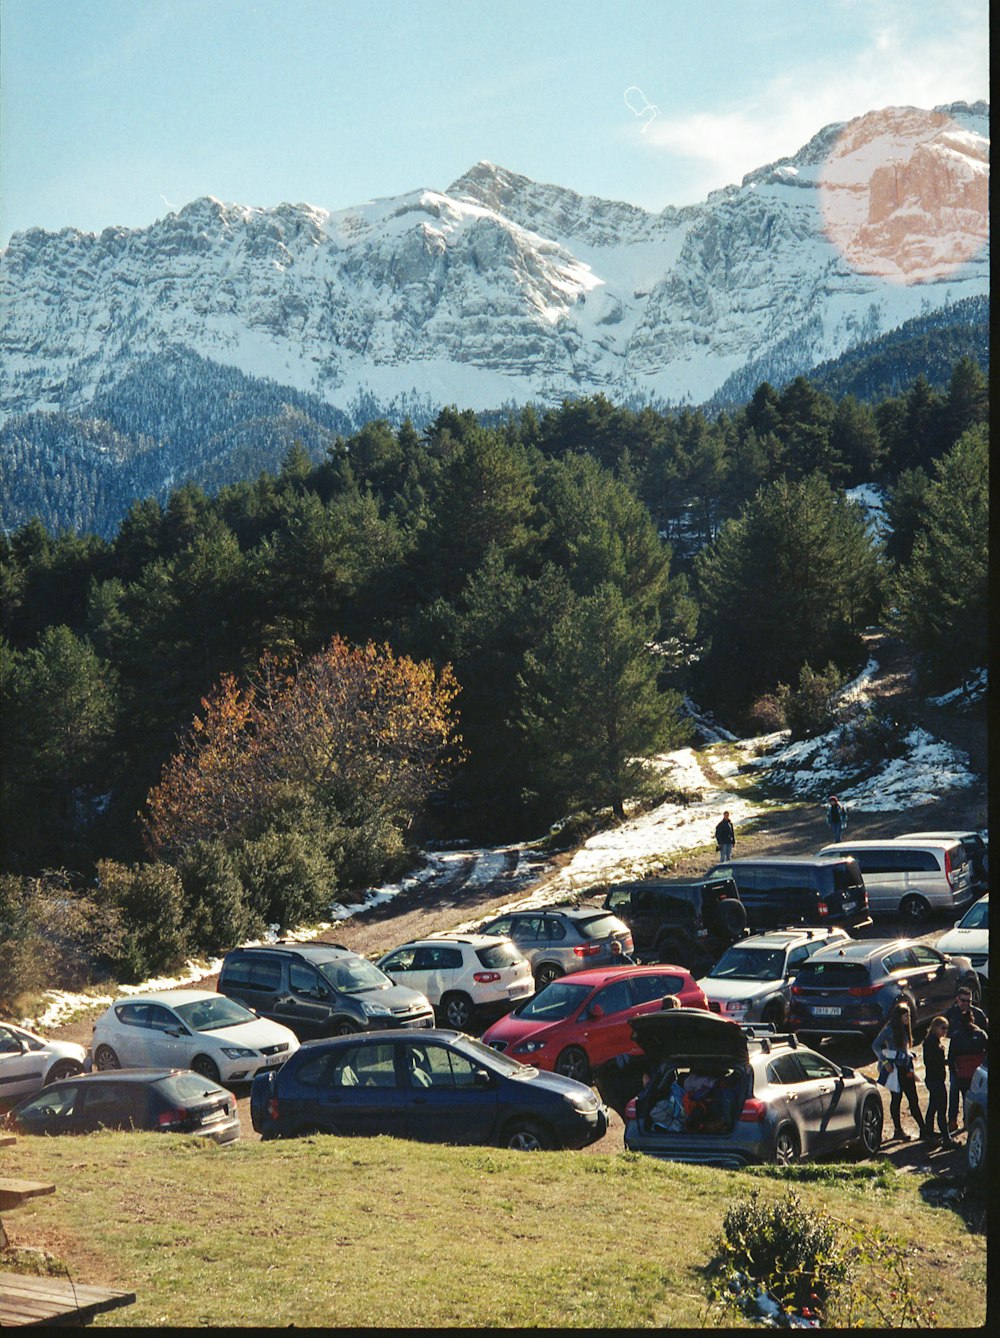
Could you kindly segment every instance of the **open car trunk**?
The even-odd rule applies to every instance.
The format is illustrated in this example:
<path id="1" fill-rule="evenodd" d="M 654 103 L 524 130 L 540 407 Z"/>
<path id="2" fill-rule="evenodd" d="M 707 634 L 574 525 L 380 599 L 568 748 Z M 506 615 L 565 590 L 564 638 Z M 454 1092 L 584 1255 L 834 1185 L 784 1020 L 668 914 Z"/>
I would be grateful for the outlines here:
<path id="1" fill-rule="evenodd" d="M 748 1065 L 733 1067 L 716 1060 L 702 1063 L 678 1066 L 666 1061 L 660 1065 L 636 1101 L 636 1118 L 642 1130 L 663 1133 L 720 1135 L 731 1133 L 752 1087 L 752 1076 Z"/>

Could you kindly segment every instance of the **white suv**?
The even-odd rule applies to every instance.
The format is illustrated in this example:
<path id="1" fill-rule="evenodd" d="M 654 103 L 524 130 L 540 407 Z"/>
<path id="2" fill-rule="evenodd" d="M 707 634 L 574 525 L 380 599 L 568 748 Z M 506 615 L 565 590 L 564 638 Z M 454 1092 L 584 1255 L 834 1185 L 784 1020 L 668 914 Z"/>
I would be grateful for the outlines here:
<path id="1" fill-rule="evenodd" d="M 738 941 L 728 948 L 709 973 L 698 980 L 708 1002 L 710 1010 L 739 1023 L 760 1022 L 773 1024 L 777 1031 L 786 1031 L 791 981 L 803 961 L 819 949 L 852 941 L 843 928 L 791 928 L 755 934 Z"/>
<path id="2" fill-rule="evenodd" d="M 377 965 L 398 984 L 408 986 L 425 995 L 444 1023 L 458 1030 L 465 1030 L 476 1016 L 484 1018 L 499 1016 L 534 993 L 535 986 L 529 962 L 508 937 L 481 934 L 436 934 L 401 945 L 378 960 Z"/>
<path id="3" fill-rule="evenodd" d="M 987 893 L 972 905 L 954 926 L 937 940 L 935 945 L 939 951 L 946 954 L 955 953 L 968 957 L 980 980 L 982 996 L 985 997 L 988 985 L 989 937 L 989 894 Z"/>

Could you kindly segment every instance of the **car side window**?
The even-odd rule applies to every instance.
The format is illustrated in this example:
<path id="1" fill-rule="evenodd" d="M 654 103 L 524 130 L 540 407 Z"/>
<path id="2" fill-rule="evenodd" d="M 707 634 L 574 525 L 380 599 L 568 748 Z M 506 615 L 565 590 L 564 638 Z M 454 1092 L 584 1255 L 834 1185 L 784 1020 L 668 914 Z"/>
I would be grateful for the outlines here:
<path id="1" fill-rule="evenodd" d="M 131 1026 L 142 1027 L 147 1025 L 149 1005 L 144 1003 L 135 1003 L 122 1005 L 115 1008 L 115 1015 L 122 1024 Z"/>
<path id="2" fill-rule="evenodd" d="M 634 910 L 638 911 L 647 909 L 640 902 L 638 894 L 633 895 L 628 889 L 617 889 L 610 892 L 607 898 L 607 909 L 617 913 L 623 909 L 628 910 L 631 905 Z"/>
<path id="3" fill-rule="evenodd" d="M 397 1086 L 395 1063 L 395 1047 L 391 1042 L 382 1044 L 361 1046 L 357 1048 L 355 1065 L 359 1085 L 364 1087 L 393 1088 Z"/>
<path id="4" fill-rule="evenodd" d="M 515 942 L 530 942 L 537 941 L 540 935 L 541 921 L 540 917 L 517 916 L 513 920 L 510 935 Z M 497 929 L 492 932 L 501 933 L 505 931 Z"/>
<path id="5" fill-rule="evenodd" d="M 775 1057 L 767 1066 L 768 1080 L 776 1084 L 793 1084 L 803 1081 L 803 1076 L 792 1054 L 783 1054 Z"/>
<path id="6" fill-rule="evenodd" d="M 606 1015 L 618 1013 L 632 1006 L 632 999 L 628 979 L 613 982 L 603 988 L 594 996 L 588 1008 L 592 1011 L 595 1006 L 599 1006 Z"/>
<path id="7" fill-rule="evenodd" d="M 566 924 L 561 920 L 554 917 L 546 917 L 544 921 L 544 927 L 543 934 L 550 941 L 557 941 L 565 939 L 566 935 Z"/>
<path id="8" fill-rule="evenodd" d="M 182 1026 L 177 1017 L 167 1008 L 161 1005 L 152 1004 L 148 1006 L 148 1011 L 144 1025 L 152 1029 L 161 1031 L 180 1030 Z"/>
<path id="9" fill-rule="evenodd" d="M 918 966 L 926 968 L 935 968 L 943 964 L 944 958 L 940 953 L 924 944 L 914 943 L 910 947 Z"/>
<path id="10" fill-rule="evenodd" d="M 414 968 L 416 949 L 410 946 L 394 953 L 383 962 L 382 969 L 390 973 L 394 971 L 408 971 Z"/>
<path id="11" fill-rule="evenodd" d="M 295 1069 L 295 1082 L 310 1087 L 351 1087 L 360 1085 L 357 1061 L 358 1054 L 361 1047 L 348 1047 L 322 1053 L 307 1059 Z"/>
<path id="12" fill-rule="evenodd" d="M 684 982 L 683 977 L 673 974 L 662 973 L 632 977 L 628 982 L 634 1004 L 639 1005 L 663 998 L 668 995 L 677 994 L 682 990 Z"/>
<path id="13" fill-rule="evenodd" d="M 794 973 L 800 963 L 809 956 L 812 949 L 808 943 L 791 949 L 788 955 L 786 970 L 787 974 Z"/>
<path id="14" fill-rule="evenodd" d="M 31 1101 L 21 1110 L 19 1118 L 27 1121 L 60 1117 L 66 1117 L 72 1114 L 81 1089 L 81 1084 L 60 1085 L 56 1088 L 48 1089 Z"/>
<path id="15" fill-rule="evenodd" d="M 277 992 L 281 986 L 281 962 L 273 958 L 262 957 L 252 961 L 250 982 L 252 987 L 263 992 Z"/>
<path id="16" fill-rule="evenodd" d="M 10 1031 L 6 1028 L 0 1026 L 0 1056 L 7 1054 L 21 1054 L 21 1045 L 19 1039 Z"/>
<path id="17" fill-rule="evenodd" d="M 900 948 L 890 953 L 882 959 L 882 963 L 889 974 L 899 974 L 913 969 L 917 962 L 909 948 Z"/>
<path id="18" fill-rule="evenodd" d="M 800 1049 L 795 1057 L 800 1065 L 806 1080 L 813 1080 L 836 1077 L 840 1071 L 822 1056 Z"/>
<path id="19" fill-rule="evenodd" d="M 328 997 L 329 991 L 313 968 L 302 962 L 292 961 L 289 964 L 289 984 L 293 992 L 306 997 L 320 999 Z"/>
<path id="20" fill-rule="evenodd" d="M 130 1118 L 126 1103 L 128 1094 L 134 1085 L 109 1082 L 101 1082 L 82 1088 L 76 1108 L 76 1112 L 83 1115 L 86 1119 L 110 1128 L 127 1127 L 133 1122 Z"/>
<path id="21" fill-rule="evenodd" d="M 474 1086 L 476 1066 L 467 1057 L 436 1044 L 406 1046 L 407 1068 L 411 1086 L 429 1086 L 435 1088 L 468 1088 Z M 422 1075 L 426 1075 L 427 1082 Z"/>
<path id="22" fill-rule="evenodd" d="M 498 936 L 510 936 L 514 919 L 513 915 L 506 915 L 498 918 L 484 927 L 483 932 Z"/>

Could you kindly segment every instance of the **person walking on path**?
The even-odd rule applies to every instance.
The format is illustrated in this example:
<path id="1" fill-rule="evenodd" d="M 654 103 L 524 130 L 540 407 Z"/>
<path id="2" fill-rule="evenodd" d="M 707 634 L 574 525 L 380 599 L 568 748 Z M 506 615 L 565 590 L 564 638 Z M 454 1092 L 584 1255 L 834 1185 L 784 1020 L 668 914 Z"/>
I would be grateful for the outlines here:
<path id="1" fill-rule="evenodd" d="M 831 829 L 834 842 L 840 843 L 843 831 L 847 824 L 847 811 L 835 795 L 830 797 L 826 820 Z"/>
<path id="2" fill-rule="evenodd" d="M 945 1013 L 950 1041 L 948 1058 L 949 1080 L 948 1122 L 950 1132 L 954 1133 L 958 1127 L 959 1098 L 968 1090 L 971 1074 L 963 1087 L 956 1073 L 955 1060 L 964 1053 L 978 1053 L 976 1044 L 970 1046 L 964 1033 L 971 1027 L 980 1028 L 988 1037 L 988 1025 L 984 1012 L 972 1002 L 972 988 L 964 982 L 958 986 L 955 1001 Z"/>
<path id="3" fill-rule="evenodd" d="M 722 819 L 717 825 L 714 833 L 718 848 L 721 861 L 726 862 L 732 857 L 732 853 L 735 842 L 735 834 L 729 811 L 725 811 Z"/>
<path id="4" fill-rule="evenodd" d="M 872 1049 L 880 1063 L 878 1082 L 890 1090 L 890 1110 L 895 1140 L 910 1141 L 912 1136 L 904 1132 L 901 1123 L 901 1102 L 905 1094 L 910 1112 L 917 1124 L 920 1138 L 926 1137 L 926 1129 L 917 1094 L 914 1067 L 915 1058 L 909 1005 L 902 998 L 893 1004 L 885 1023 L 872 1044 Z"/>
<path id="5" fill-rule="evenodd" d="M 923 1046 L 924 1081 L 928 1091 L 928 1104 L 924 1119 L 927 1139 L 934 1137 L 934 1122 L 936 1116 L 939 1126 L 941 1143 L 945 1146 L 952 1146 L 954 1142 L 949 1131 L 947 1115 L 946 1060 L 943 1042 L 948 1030 L 947 1019 L 943 1016 L 936 1016 L 931 1020 Z"/>

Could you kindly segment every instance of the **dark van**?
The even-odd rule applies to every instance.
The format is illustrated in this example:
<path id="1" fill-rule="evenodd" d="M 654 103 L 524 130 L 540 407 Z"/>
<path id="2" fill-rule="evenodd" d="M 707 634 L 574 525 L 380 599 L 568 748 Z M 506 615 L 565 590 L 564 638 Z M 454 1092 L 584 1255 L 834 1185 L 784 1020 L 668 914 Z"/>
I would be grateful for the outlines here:
<path id="1" fill-rule="evenodd" d="M 736 883 L 752 930 L 774 929 L 798 924 L 820 926 L 838 925 L 850 931 L 872 924 L 865 885 L 857 861 L 851 857 L 822 859 L 790 856 L 733 860 L 715 866 L 708 872 L 707 878 L 731 877 Z"/>

